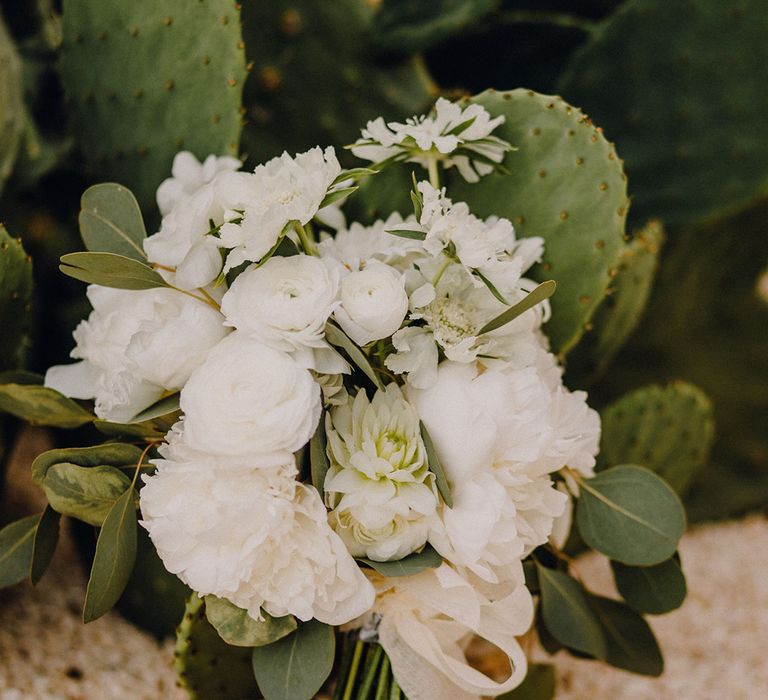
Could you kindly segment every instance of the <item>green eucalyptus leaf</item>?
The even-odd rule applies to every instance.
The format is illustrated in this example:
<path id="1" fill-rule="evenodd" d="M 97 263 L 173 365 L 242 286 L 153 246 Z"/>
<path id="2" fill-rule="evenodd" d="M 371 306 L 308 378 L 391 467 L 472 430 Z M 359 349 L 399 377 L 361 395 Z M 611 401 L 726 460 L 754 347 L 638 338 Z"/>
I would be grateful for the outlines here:
<path id="1" fill-rule="evenodd" d="M 39 486 L 43 481 L 49 469 L 55 464 L 64 463 L 74 464 L 83 467 L 94 467 L 102 465 L 121 467 L 130 466 L 135 467 L 142 455 L 142 450 L 136 446 L 124 443 L 105 443 L 105 444 L 82 448 L 67 448 L 50 450 L 43 453 L 34 460 L 31 469 L 33 482 Z"/>
<path id="2" fill-rule="evenodd" d="M 425 240 L 426 236 L 426 232 L 409 229 L 387 229 L 386 233 L 400 237 L 415 240 L 421 241 Z"/>
<path id="3" fill-rule="evenodd" d="M 612 560 L 611 565 L 617 589 L 628 604 L 640 613 L 663 614 L 679 608 L 685 598 L 687 591 L 686 579 L 677 558 L 673 557 L 655 566 L 643 567 L 631 567 Z"/>
<path id="4" fill-rule="evenodd" d="M 420 430 L 426 451 L 429 469 L 434 474 L 437 487 L 440 494 L 448 507 L 453 507 L 453 501 L 450 487 L 447 477 L 437 454 L 434 444 L 424 423 L 420 421 Z"/>
<path id="5" fill-rule="evenodd" d="M 30 566 L 30 579 L 33 585 L 37 584 L 49 566 L 58 542 L 60 526 L 60 514 L 55 511 L 49 504 L 40 516 L 36 528 L 33 544 L 32 556 Z"/>
<path id="6" fill-rule="evenodd" d="M 326 475 L 330 467 L 326 449 L 327 441 L 325 431 L 325 423 L 322 415 L 317 428 L 317 429 L 310 441 L 309 449 L 310 461 L 310 467 L 312 483 L 317 490 L 322 496 L 324 492 L 324 486 Z"/>
<path id="7" fill-rule="evenodd" d="M 332 671 L 335 655 L 335 637 L 333 627 L 313 619 L 300 625 L 293 633 L 267 646 L 256 647 L 253 652 L 252 660 L 254 675 L 265 700 L 312 700 Z"/>
<path id="8" fill-rule="evenodd" d="M 497 700 L 552 700 L 555 696 L 556 679 L 554 666 L 550 664 L 530 663 L 528 667 L 528 672 L 522 683 L 513 690 L 498 697 Z"/>
<path id="9" fill-rule="evenodd" d="M 399 560 L 382 562 L 373 560 L 366 558 L 358 558 L 357 560 L 374 569 L 383 575 L 389 577 L 399 577 L 413 575 L 430 568 L 438 568 L 443 562 L 442 557 L 431 545 L 427 544 L 422 551 L 413 553 Z"/>
<path id="10" fill-rule="evenodd" d="M 36 384 L 26 383 L 5 383 L 0 385 L 0 410 L 35 424 L 69 429 L 81 426 L 92 421 L 95 417 L 76 402 L 53 389 Z"/>
<path id="11" fill-rule="evenodd" d="M 35 536 L 40 516 L 39 514 L 34 514 L 11 523 L 0 529 L 0 588 L 8 587 L 22 581 L 28 577 L 32 560 Z"/>
<path id="12" fill-rule="evenodd" d="M 579 479 L 580 495 L 577 505 L 577 522 L 580 533 L 587 545 L 613 559 L 627 565 L 648 566 L 660 563 L 673 555 L 686 526 L 685 512 L 679 498 L 665 481 L 649 470 L 633 465 L 621 465 L 599 473 L 591 479 Z"/>
<path id="13" fill-rule="evenodd" d="M 606 640 L 602 628 L 589 603 L 588 594 L 576 580 L 563 572 L 547 568 L 537 563 L 537 569 L 541 595 L 541 611 L 543 621 L 547 629 L 559 642 L 568 647 L 602 659 L 606 658 L 607 652 Z"/>
<path id="14" fill-rule="evenodd" d="M 268 645 L 284 637 L 298 628 L 295 618 L 290 615 L 276 618 L 262 611 L 264 619 L 260 621 L 253 618 L 243 609 L 236 606 L 227 600 L 208 594 L 204 599 L 206 616 L 211 625 L 215 628 L 221 638 L 230 645 L 242 647 L 256 647 Z"/>
<path id="15" fill-rule="evenodd" d="M 138 414 L 132 419 L 131 424 L 141 423 L 170 415 L 180 410 L 180 393 L 176 393 L 161 399 Z"/>
<path id="16" fill-rule="evenodd" d="M 477 335 L 481 335 L 493 331 L 505 325 L 536 305 L 550 297 L 554 294 L 557 284 L 552 280 L 548 280 L 540 284 L 523 299 L 506 310 L 483 326 Z"/>
<path id="17" fill-rule="evenodd" d="M 365 355 L 355 343 L 337 326 L 329 322 L 326 325 L 325 330 L 326 338 L 330 344 L 342 349 L 347 353 L 350 359 L 372 382 L 379 389 L 383 388 L 380 381 Z"/>
<path id="18" fill-rule="evenodd" d="M 136 555 L 137 543 L 137 519 L 135 507 L 135 489 L 129 488 L 114 504 L 104 520 L 97 542 L 95 554 L 87 587 L 83 615 L 84 622 L 88 623 L 98 618 L 111 609 L 121 596 L 132 571 Z"/>
<path id="19" fill-rule="evenodd" d="M 147 260 L 142 245 L 147 235 L 139 205 L 130 190 L 116 183 L 101 183 L 88 188 L 82 196 L 79 223 L 81 235 L 87 249 L 93 252 L 105 252 L 119 254 L 139 261 Z"/>
<path id="20" fill-rule="evenodd" d="M 56 463 L 49 468 L 41 484 L 50 505 L 57 512 L 83 521 L 95 526 L 101 526 L 114 504 L 130 485 L 130 479 L 122 472 L 111 466 L 84 467 L 69 463 Z"/>
<path id="21" fill-rule="evenodd" d="M 77 252 L 64 255 L 60 258 L 61 264 L 59 268 L 63 273 L 80 281 L 101 286 L 129 290 L 143 290 L 171 286 L 151 267 L 135 259 L 112 253 L 102 252 Z"/>
<path id="22" fill-rule="evenodd" d="M 611 599 L 592 595 L 590 599 L 590 603 L 601 624 L 607 643 L 607 655 L 604 660 L 611 665 L 631 672 L 655 677 L 661 675 L 664 667 L 663 660 L 658 644 L 652 631 L 642 616 L 623 603 Z"/>

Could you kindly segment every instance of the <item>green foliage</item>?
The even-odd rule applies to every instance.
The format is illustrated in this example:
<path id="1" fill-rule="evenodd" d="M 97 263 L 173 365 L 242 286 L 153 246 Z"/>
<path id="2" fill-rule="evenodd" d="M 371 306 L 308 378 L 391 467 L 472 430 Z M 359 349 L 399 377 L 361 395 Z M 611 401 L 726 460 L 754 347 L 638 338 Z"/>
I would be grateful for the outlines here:
<path id="1" fill-rule="evenodd" d="M 67 254 L 61 257 L 61 264 L 59 269 L 65 274 L 76 279 L 89 284 L 96 284 L 107 287 L 130 290 L 143 290 L 162 287 L 169 287 L 168 283 L 150 266 L 135 259 L 112 253 L 100 252 L 78 252 Z"/>
<path id="2" fill-rule="evenodd" d="M 765 191 L 768 184 L 768 146 L 764 126 L 768 97 L 764 88 L 768 61 L 768 18 L 764 0 L 666 2 L 662 0 L 631 0 L 604 21 L 572 59 L 558 86 L 563 96 L 588 110 L 620 144 L 635 195 L 632 206 L 640 221 L 655 215 L 672 228 L 739 208 Z"/>
<path id="3" fill-rule="evenodd" d="M 595 312 L 591 322 L 592 331 L 586 334 L 580 343 L 568 357 L 567 376 L 569 385 L 590 383 L 603 374 L 640 321 L 648 301 L 658 265 L 659 254 L 664 238 L 663 229 L 659 221 L 652 221 L 639 231 L 624 249 L 609 294 Z M 628 463 L 635 460 L 622 460 Z"/>
<path id="4" fill-rule="evenodd" d="M 253 163 L 278 155 L 285 150 L 292 153 L 320 144 L 331 143 L 337 147 L 354 141 L 364 123 L 379 116 L 389 119 L 400 119 L 423 111 L 433 97 L 434 88 L 421 62 L 416 60 L 400 63 L 382 63 L 372 56 L 373 30 L 373 11 L 369 5 L 358 0 L 337 0 L 333 2 L 313 2 L 309 0 L 275 0 L 269 3 L 253 2 L 243 5 L 243 30 L 248 60 L 254 65 L 243 95 L 249 121 L 243 133 L 243 149 Z"/>
<path id="5" fill-rule="evenodd" d="M 276 618 L 262 611 L 264 619 L 260 621 L 251 617 L 246 610 L 236 606 L 227 600 L 208 594 L 204 599 L 206 616 L 210 624 L 214 627 L 221 638 L 230 645 L 241 647 L 256 647 L 268 645 L 288 635 L 297 629 L 296 619 L 290 615 Z"/>
<path id="6" fill-rule="evenodd" d="M 42 484 L 49 470 L 55 465 L 64 464 L 77 465 L 81 467 L 96 467 L 102 465 L 106 465 L 114 467 L 128 467 L 135 470 L 143 451 L 134 445 L 119 443 L 105 443 L 105 444 L 82 448 L 67 448 L 50 450 L 43 453 L 36 458 L 32 465 L 32 480 L 38 486 Z"/>
<path id="7" fill-rule="evenodd" d="M 105 518 L 98 537 L 95 554 L 87 587 L 82 620 L 87 623 L 98 618 L 111 609 L 122 595 L 134 565 L 136 554 L 137 530 L 137 519 L 135 507 L 136 495 L 132 485 L 117 499 Z"/>
<path id="8" fill-rule="evenodd" d="M 12 170 L 23 134 L 25 121 L 22 84 L 22 66 L 15 47 L 4 22 L 0 14 L 0 193 Z"/>
<path id="9" fill-rule="evenodd" d="M 20 582 L 29 576 L 33 553 L 35 534 L 39 519 L 39 515 L 31 515 L 11 523 L 0 530 L 0 589 Z"/>
<path id="10" fill-rule="evenodd" d="M 429 568 L 435 568 L 440 566 L 443 562 L 442 556 L 428 543 L 420 552 L 415 552 L 399 560 L 393 561 L 377 561 L 365 558 L 358 558 L 359 561 L 374 569 L 385 576 L 390 577 L 397 577 L 413 575 Z"/>
<path id="11" fill-rule="evenodd" d="M 194 593 L 187 600 L 185 612 L 177 630 L 175 650 L 175 667 L 179 684 L 187 691 L 191 700 L 239 700 L 261 697 L 254 680 L 251 665 L 251 650 L 227 645 L 206 619 L 204 602 Z"/>
<path id="12" fill-rule="evenodd" d="M 95 2 L 88 0 L 65 0 L 60 73 L 67 94 L 74 132 L 80 151 L 93 176 L 118 181 L 132 188 L 143 207 L 152 204 L 156 188 L 169 172 L 174 154 L 183 148 L 198 155 L 237 153 L 241 124 L 241 94 L 246 73 L 238 7 L 232 0 L 208 0 L 204 2 L 137 0 L 129 3 Z"/>
<path id="13" fill-rule="evenodd" d="M 32 263 L 21 244 L 21 239 L 12 239 L 0 221 L 0 329 L 0 371 L 23 366 L 29 341 L 28 334 L 32 323 L 31 302 L 33 282 L 32 277 Z M 3 137 L 3 129 L 0 124 L 0 142 Z M 0 95 L 0 110 L 3 110 L 2 95 Z"/>
<path id="14" fill-rule="evenodd" d="M 555 687 L 556 683 L 555 670 L 554 666 L 549 664 L 531 663 L 528 667 L 527 675 L 521 684 L 513 690 L 498 697 L 498 700 L 552 700 L 555 696 Z"/>
<path id="15" fill-rule="evenodd" d="M 87 249 L 92 252 L 114 253 L 140 261 L 147 260 L 142 245 L 146 236 L 146 232 L 140 208 L 133 194 L 126 188 L 114 183 L 101 183 L 86 190 L 81 199 L 81 208 L 79 219 L 81 235 Z"/>
<path id="16" fill-rule="evenodd" d="M 253 671 L 258 685 L 266 700 L 312 700 L 330 674 L 333 666 L 335 655 L 335 637 L 333 628 L 314 619 L 299 625 L 298 629 L 289 635 L 267 646 L 254 648 L 252 657 Z"/>
<path id="17" fill-rule="evenodd" d="M 603 411 L 600 461 L 605 464 L 641 464 L 660 475 L 679 493 L 683 493 L 707 460 L 714 435 L 714 425 L 711 402 L 697 387 L 683 382 L 676 382 L 665 387 L 652 385 L 638 389 L 625 395 Z"/>
<path id="18" fill-rule="evenodd" d="M 47 569 L 52 559 L 59 538 L 60 522 L 60 515 L 47 505 L 39 519 L 35 533 L 33 545 L 32 557 L 30 565 L 30 579 L 33 585 L 37 584 Z"/>
<path id="19" fill-rule="evenodd" d="M 427 457 L 429 471 L 434 474 L 436 486 L 444 502 L 449 508 L 453 508 L 453 500 L 450 485 L 446 474 L 440 460 L 431 437 L 424 423 L 420 420 L 420 430 Z"/>
<path id="20" fill-rule="evenodd" d="M 326 449 L 327 445 L 327 439 L 325 431 L 325 414 L 323 414 L 318 422 L 318 426 L 310 441 L 309 448 L 311 479 L 314 486 L 322 496 L 324 493 L 324 485 L 326 476 L 330 466 Z"/>
<path id="21" fill-rule="evenodd" d="M 634 465 L 621 465 L 602 472 L 590 479 L 579 479 L 580 495 L 577 504 L 576 519 L 581 536 L 589 546 L 611 558 L 626 564 L 636 566 L 648 566 L 660 563 L 673 555 L 686 526 L 685 512 L 679 498 L 666 482 L 649 470 Z"/>
<path id="22" fill-rule="evenodd" d="M 617 589 L 627 603 L 640 613 L 663 614 L 678 608 L 684 600 L 687 592 L 686 580 L 678 559 L 672 556 L 671 558 L 657 565 L 648 567 L 631 567 L 612 560 L 611 564 Z"/>
<path id="23" fill-rule="evenodd" d="M 581 112 L 560 99 L 520 89 L 509 92 L 487 91 L 472 99 L 486 108 L 493 116 L 503 115 L 507 121 L 493 133 L 519 149 L 507 154 L 504 163 L 510 174 L 491 174 L 475 184 L 466 183 L 456 174 L 448 181 L 451 198 L 468 202 L 473 212 L 479 216 L 499 215 L 510 219 L 521 236 L 542 236 L 545 241 L 544 261 L 530 275 L 540 281 L 555 279 L 559 290 L 552 300 L 553 319 L 544 327 L 555 351 L 566 353 L 576 345 L 605 296 L 624 249 L 623 235 L 627 210 L 626 179 L 614 148 Z"/>
<path id="24" fill-rule="evenodd" d="M 327 341 L 334 346 L 343 350 L 355 366 L 357 366 L 374 385 L 377 389 L 381 389 L 382 385 L 366 356 L 354 342 L 337 326 L 329 322 L 326 324 L 325 333 Z"/>

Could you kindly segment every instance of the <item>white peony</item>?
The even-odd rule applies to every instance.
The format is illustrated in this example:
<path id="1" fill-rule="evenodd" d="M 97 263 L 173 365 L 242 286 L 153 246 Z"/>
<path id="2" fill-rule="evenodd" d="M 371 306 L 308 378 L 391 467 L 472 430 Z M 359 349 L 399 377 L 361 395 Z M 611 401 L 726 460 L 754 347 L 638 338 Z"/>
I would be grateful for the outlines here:
<path id="1" fill-rule="evenodd" d="M 392 382 L 369 401 L 364 390 L 359 390 L 353 402 L 332 409 L 326 419 L 328 454 L 331 466 L 325 480 L 326 502 L 332 510 L 328 519 L 353 556 L 383 561 L 400 559 L 426 545 L 429 528 L 429 518 L 435 511 L 437 501 L 433 475 L 429 471 L 418 417 L 412 405 L 405 400 L 399 387 Z"/>
<path id="2" fill-rule="evenodd" d="M 158 188 L 156 197 L 161 216 L 166 216 L 175 207 L 208 183 L 212 182 L 218 173 L 239 170 L 242 161 L 234 157 L 209 155 L 202 164 L 190 151 L 183 151 L 176 154 L 172 166 L 172 177 L 163 181 Z"/>
<path id="3" fill-rule="evenodd" d="M 292 614 L 303 620 L 314 618 L 331 625 L 343 624 L 367 611 L 373 602 L 373 588 L 326 521 L 326 511 L 316 490 L 295 481 L 296 469 L 293 462 L 269 469 L 248 457 L 239 460 L 202 454 L 171 444 L 160 449 L 165 459 L 156 460 L 157 472 L 145 478 L 140 501 L 143 522 L 165 566 L 201 595 L 215 594 L 247 610 L 250 616 L 260 620 L 262 610 L 274 616 Z"/>
<path id="4" fill-rule="evenodd" d="M 292 158 L 286 153 L 256 167 L 253 173 L 229 173 L 222 177 L 222 187 L 225 193 L 225 223 L 220 230 L 220 245 L 231 250 L 227 257 L 225 269 L 230 269 L 247 261 L 257 262 L 273 247 L 290 221 L 297 221 L 304 226 L 317 214 L 322 202 L 341 170 L 332 147 L 323 150 L 317 147 Z"/>
<path id="5" fill-rule="evenodd" d="M 341 304 L 335 311 L 334 316 L 342 328 L 353 341 L 361 346 L 373 341 L 390 336 L 399 329 L 408 310 L 408 296 L 405 290 L 404 277 L 393 268 L 373 259 L 362 270 L 351 272 L 342 279 L 340 296 Z"/>
<path id="6" fill-rule="evenodd" d="M 237 331 L 216 346 L 202 365 L 193 372 L 181 393 L 181 408 L 184 415 L 185 442 L 193 448 L 222 455 L 247 455 L 251 459 L 267 466 L 282 464 L 289 460 L 292 454 L 306 444 L 316 429 L 321 411 L 321 391 L 309 371 L 297 364 L 289 355 L 250 338 Z"/>
<path id="7" fill-rule="evenodd" d="M 502 163 L 505 153 L 511 149 L 510 143 L 492 135 L 492 131 L 504 121 L 504 115 L 493 118 L 481 105 L 473 104 L 464 107 L 440 97 L 436 102 L 433 116 L 415 116 L 402 123 L 395 122 L 385 123 L 381 117 L 369 122 L 351 151 L 358 157 L 375 162 L 380 162 L 392 157 L 420 164 L 426 168 L 431 160 L 440 160 L 446 169 L 455 166 L 468 182 L 477 182 L 480 176 L 493 172 L 493 164 L 486 162 Z"/>
<path id="8" fill-rule="evenodd" d="M 301 366 L 324 373 L 335 374 L 348 371 L 348 365 L 323 337 L 326 321 L 338 304 L 339 274 L 335 267 L 327 266 L 318 259 L 304 255 L 288 257 L 272 257 L 260 267 L 251 266 L 240 274 L 222 299 L 221 308 L 229 325 L 246 335 L 271 347 L 289 353 Z"/>
<path id="9" fill-rule="evenodd" d="M 84 399 L 95 398 L 95 412 L 99 418 L 124 423 L 168 393 L 179 390 L 213 347 L 227 334 L 223 316 L 206 304 L 170 289 L 164 288 L 136 291 L 122 290 L 90 285 L 86 294 L 94 309 L 88 319 L 80 323 L 74 332 L 76 345 L 70 356 L 83 361 L 75 364 L 50 367 L 44 384 L 70 397 Z"/>

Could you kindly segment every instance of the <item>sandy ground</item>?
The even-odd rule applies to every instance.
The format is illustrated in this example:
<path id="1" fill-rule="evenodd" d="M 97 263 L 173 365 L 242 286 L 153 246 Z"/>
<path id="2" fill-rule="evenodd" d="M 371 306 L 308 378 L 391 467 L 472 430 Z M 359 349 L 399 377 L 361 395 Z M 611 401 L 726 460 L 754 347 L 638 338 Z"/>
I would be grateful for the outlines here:
<path id="1" fill-rule="evenodd" d="M 754 515 L 747 520 L 697 527 L 684 536 L 680 549 L 690 591 L 684 607 L 670 614 L 649 619 L 666 655 L 666 671 L 660 679 L 649 679 L 615 670 L 598 663 L 573 659 L 562 653 L 557 656 L 558 700 L 758 700 L 768 695 L 768 518 Z M 80 618 L 86 578 L 65 535 L 49 572 L 36 588 L 26 583 L 0 592 L 0 700 L 175 700 L 186 696 L 175 687 L 171 644 L 159 645 L 113 612 L 86 627 Z M 15 502 L 10 507 L 34 509 L 40 496 L 28 481 L 29 465 L 36 454 L 47 448 L 45 435 L 32 430 L 16 451 L 9 475 Z M 603 557 L 587 556 L 578 561 L 579 573 L 591 588 L 606 594 L 613 593 L 610 572 Z"/>

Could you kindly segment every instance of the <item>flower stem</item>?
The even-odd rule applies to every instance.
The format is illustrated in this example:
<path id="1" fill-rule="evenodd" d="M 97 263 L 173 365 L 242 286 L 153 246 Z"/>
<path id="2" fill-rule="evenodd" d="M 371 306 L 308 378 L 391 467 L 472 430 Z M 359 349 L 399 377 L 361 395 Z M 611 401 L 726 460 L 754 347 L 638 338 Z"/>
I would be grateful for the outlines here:
<path id="1" fill-rule="evenodd" d="M 453 262 L 451 258 L 445 256 L 444 260 L 434 276 L 432 282 L 433 287 L 436 287 L 445 271 L 450 265 Z"/>
<path id="2" fill-rule="evenodd" d="M 301 225 L 299 221 L 292 221 L 292 227 L 297 234 L 300 240 L 300 242 L 305 253 L 309 255 L 318 256 L 318 252 L 313 240 L 305 228 Z"/>
<path id="3" fill-rule="evenodd" d="M 437 158 L 433 156 L 429 156 L 428 161 L 428 169 L 429 179 L 431 184 L 435 189 L 440 190 L 440 181 L 438 167 L 438 162 Z"/>
<path id="4" fill-rule="evenodd" d="M 383 653 L 383 648 L 379 645 L 375 645 L 374 649 L 367 657 L 366 669 L 363 678 L 358 695 L 359 700 L 367 700 L 374 684 L 378 669 Z"/>
<path id="5" fill-rule="evenodd" d="M 343 696 L 343 700 L 351 700 L 355 684 L 357 672 L 360 664 L 364 643 L 360 640 L 358 640 L 355 646 L 352 662 L 346 681 L 346 688 Z"/>
<path id="6" fill-rule="evenodd" d="M 384 657 L 381 668 L 381 671 L 379 675 L 378 684 L 374 700 L 386 700 L 387 693 L 389 689 L 390 669 L 390 662 L 388 656 L 384 655 Z"/>
<path id="7" fill-rule="evenodd" d="M 208 295 L 204 291 L 205 297 L 199 296 L 188 291 L 169 284 L 168 286 L 173 289 L 192 298 L 202 302 L 210 306 L 220 312 L 220 308 L 219 304 L 214 301 L 213 298 Z M 200 290 L 201 292 L 204 290 Z"/>

